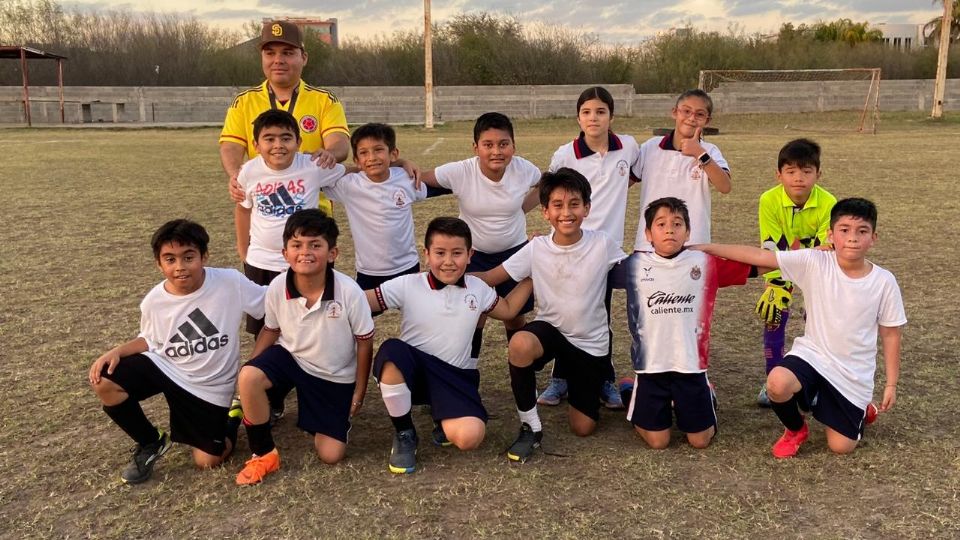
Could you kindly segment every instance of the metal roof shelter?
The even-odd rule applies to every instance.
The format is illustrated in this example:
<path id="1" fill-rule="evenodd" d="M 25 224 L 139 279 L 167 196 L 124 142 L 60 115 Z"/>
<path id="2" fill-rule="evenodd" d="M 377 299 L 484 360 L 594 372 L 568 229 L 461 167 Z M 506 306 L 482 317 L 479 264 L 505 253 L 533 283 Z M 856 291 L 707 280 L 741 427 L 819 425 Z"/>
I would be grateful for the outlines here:
<path id="1" fill-rule="evenodd" d="M 64 123 L 63 73 L 62 66 L 62 62 L 66 57 L 23 46 L 0 46 L 0 59 L 20 59 L 23 82 L 23 98 L 26 121 L 28 126 L 32 126 L 31 112 L 29 94 L 29 78 L 26 59 L 47 59 L 56 60 L 57 66 L 59 97 L 59 103 L 61 123 Z"/>

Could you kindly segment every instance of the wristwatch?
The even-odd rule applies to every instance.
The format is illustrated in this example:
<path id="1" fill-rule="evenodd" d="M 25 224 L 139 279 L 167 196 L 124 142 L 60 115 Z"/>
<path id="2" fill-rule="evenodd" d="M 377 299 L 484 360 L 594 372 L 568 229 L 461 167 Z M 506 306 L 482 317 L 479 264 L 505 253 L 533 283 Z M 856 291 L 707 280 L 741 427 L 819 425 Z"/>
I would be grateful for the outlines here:
<path id="1" fill-rule="evenodd" d="M 710 156 L 707 152 L 703 152 L 698 158 L 698 160 L 701 165 L 702 166 L 708 164 L 711 160 Z"/>

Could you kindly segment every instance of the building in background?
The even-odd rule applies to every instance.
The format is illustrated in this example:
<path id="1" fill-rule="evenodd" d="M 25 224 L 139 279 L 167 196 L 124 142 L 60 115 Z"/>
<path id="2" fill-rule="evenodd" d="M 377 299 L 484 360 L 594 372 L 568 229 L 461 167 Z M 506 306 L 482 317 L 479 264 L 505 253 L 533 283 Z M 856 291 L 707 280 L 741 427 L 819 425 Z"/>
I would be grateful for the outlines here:
<path id="1" fill-rule="evenodd" d="M 883 41 L 888 45 L 899 50 L 908 50 L 920 48 L 924 47 L 923 24 L 899 24 L 880 23 L 871 26 L 883 32 Z"/>
<path id="2" fill-rule="evenodd" d="M 306 35 L 307 31 L 311 31 L 323 42 L 335 48 L 339 48 L 338 31 L 338 20 L 335 18 L 324 19 L 301 17 L 284 17 L 280 18 L 264 18 L 262 22 L 268 22 L 276 20 L 283 20 L 297 25 L 300 29 L 302 34 Z"/>

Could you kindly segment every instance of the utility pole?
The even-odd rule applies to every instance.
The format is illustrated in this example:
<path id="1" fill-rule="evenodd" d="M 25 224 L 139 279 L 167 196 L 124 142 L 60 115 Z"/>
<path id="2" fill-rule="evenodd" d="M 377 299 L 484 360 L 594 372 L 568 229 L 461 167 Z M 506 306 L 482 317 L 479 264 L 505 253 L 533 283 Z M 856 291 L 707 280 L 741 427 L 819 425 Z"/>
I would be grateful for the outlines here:
<path id="1" fill-rule="evenodd" d="M 424 83 L 425 99 L 425 118 L 424 127 L 427 129 L 433 129 L 433 87 L 432 64 L 432 38 L 431 15 L 431 0 L 424 0 L 424 43 L 425 65 L 425 79 Z"/>
<path id="2" fill-rule="evenodd" d="M 940 38 L 937 71 L 935 82 L 933 102 L 933 107 L 931 115 L 932 119 L 940 119 L 943 115 L 943 103 L 945 91 L 948 52 L 950 45 L 951 26 L 952 18 L 953 0 L 944 0 L 944 11 L 941 22 Z"/>

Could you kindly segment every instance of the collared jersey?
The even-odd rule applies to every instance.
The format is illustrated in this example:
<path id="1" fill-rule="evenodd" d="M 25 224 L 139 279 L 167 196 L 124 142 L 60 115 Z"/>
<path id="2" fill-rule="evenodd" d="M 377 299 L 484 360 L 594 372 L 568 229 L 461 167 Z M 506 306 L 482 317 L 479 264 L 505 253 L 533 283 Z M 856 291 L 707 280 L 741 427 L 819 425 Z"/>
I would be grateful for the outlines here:
<path id="1" fill-rule="evenodd" d="M 486 177 L 481 171 L 478 157 L 445 164 L 435 169 L 436 182 L 441 186 L 452 190 L 459 202 L 460 216 L 470 227 L 474 248 L 485 253 L 498 253 L 514 247 L 526 241 L 526 219 L 522 207 L 523 200 L 531 188 L 539 182 L 541 173 L 538 167 L 521 157 L 513 156 L 500 181 L 494 181 Z"/>
<path id="2" fill-rule="evenodd" d="M 641 144 L 640 157 L 634 169 L 634 175 L 640 179 L 641 198 L 639 223 L 633 250 L 642 251 L 653 251 L 652 245 L 646 240 L 644 210 L 652 201 L 665 197 L 675 197 L 684 201 L 688 208 L 690 220 L 690 237 L 688 244 L 710 243 L 711 234 L 711 195 L 709 179 L 696 158 L 684 155 L 673 147 L 673 133 L 666 136 L 654 137 Z M 717 146 L 705 141 L 699 142 L 711 158 L 724 170 L 729 171 L 729 167 Z"/>
<path id="3" fill-rule="evenodd" d="M 827 242 L 828 238 L 831 211 L 836 202 L 836 198 L 826 190 L 815 184 L 806 203 L 799 209 L 790 198 L 781 183 L 760 195 L 758 212 L 761 247 L 773 251 L 786 251 L 817 247 Z M 778 269 L 763 275 L 768 280 L 781 277 Z"/>
<path id="4" fill-rule="evenodd" d="M 281 331 L 277 343 L 288 351 L 302 369 L 313 376 L 337 383 L 353 383 L 356 379 L 356 340 L 372 339 L 374 332 L 374 326 L 369 306 L 365 294 L 351 278 L 328 267 L 324 290 L 320 298 L 310 307 L 306 307 L 307 299 L 296 289 L 294 272 L 287 271 L 277 276 L 268 287 L 265 302 L 265 328 Z"/>
<path id="5" fill-rule="evenodd" d="M 329 169 L 317 167 L 308 154 L 297 153 L 290 167 L 283 170 L 275 170 L 267 167 L 260 155 L 242 165 L 237 180 L 245 194 L 245 200 L 240 203 L 243 207 L 252 209 L 250 225 L 250 241 L 246 262 L 255 267 L 276 272 L 284 271 L 288 265 L 282 254 L 283 242 L 282 238 L 285 225 L 290 215 L 299 210 L 318 207 L 318 199 L 322 188 L 333 185 L 346 171 L 340 163 Z"/>
<path id="6" fill-rule="evenodd" d="M 255 284 L 235 269 L 204 267 L 204 282 L 199 289 L 187 295 L 175 295 L 166 291 L 162 282 L 154 287 L 141 302 L 140 337 L 147 341 L 148 351 L 144 354 L 149 357 L 165 375 L 190 393 L 210 403 L 225 407 L 230 405 L 240 364 L 240 324 L 245 313 L 255 318 L 263 317 L 265 287 Z"/>
<path id="7" fill-rule="evenodd" d="M 373 182 L 362 172 L 348 174 L 339 179 L 335 184 L 323 189 L 329 198 L 344 205 L 354 242 L 356 271 L 373 276 L 385 276 L 397 274 L 420 262 L 415 243 L 412 204 L 426 198 L 426 186 L 422 185 L 419 191 L 402 168 L 390 168 L 390 177 L 382 182 Z"/>
<path id="8" fill-rule="evenodd" d="M 635 252 L 611 273 L 611 284 L 616 288 L 626 288 L 628 324 L 632 336 L 631 355 L 634 370 L 638 373 L 655 373 L 666 372 L 699 373 L 707 370 L 709 361 L 710 328 L 718 288 L 745 283 L 752 270 L 750 265 L 715 257 L 699 251 L 685 250 L 670 258 L 665 258 L 651 252 Z"/>
<path id="9" fill-rule="evenodd" d="M 494 308 L 499 300 L 496 291 L 475 276 L 465 275 L 459 284 L 447 285 L 437 279 L 429 272 L 406 275 L 389 280 L 375 290 L 381 307 L 399 309 L 402 313 L 401 329 L 399 339 L 416 348 L 456 367 L 464 369 L 477 369 L 476 360 L 470 357 L 473 335 L 480 317 Z"/>
<path id="10" fill-rule="evenodd" d="M 806 361 L 852 403 L 862 409 L 872 400 L 877 353 L 878 326 L 899 327 L 907 322 L 899 286 L 892 273 L 874 263 L 869 275 L 859 278 L 852 278 L 846 275 L 838 264 L 835 252 L 808 249 L 793 251 L 779 251 L 775 253 L 784 279 L 794 282 L 804 293 L 806 314 L 804 333 L 795 339 L 789 355 L 794 355 Z"/>
<path id="11" fill-rule="evenodd" d="M 624 236 L 625 215 L 631 170 L 640 159 L 640 150 L 634 138 L 628 135 L 608 134 L 608 151 L 604 154 L 596 153 L 587 146 L 583 132 L 579 137 L 560 147 L 554 154 L 549 167 L 549 172 L 554 172 L 563 167 L 571 168 L 581 173 L 591 185 L 591 206 L 589 214 L 582 224 L 582 228 L 603 231 L 621 248 Z"/>
<path id="12" fill-rule="evenodd" d="M 503 264 L 504 269 L 516 282 L 531 276 L 538 308 L 536 319 L 544 321 L 556 328 L 575 346 L 593 356 L 605 356 L 608 350 L 609 328 L 604 301 L 606 295 L 607 273 L 618 262 L 626 256 L 617 243 L 603 232 L 584 229 L 580 241 L 568 246 L 557 245 L 552 238 L 552 234 L 534 238 Z"/>

